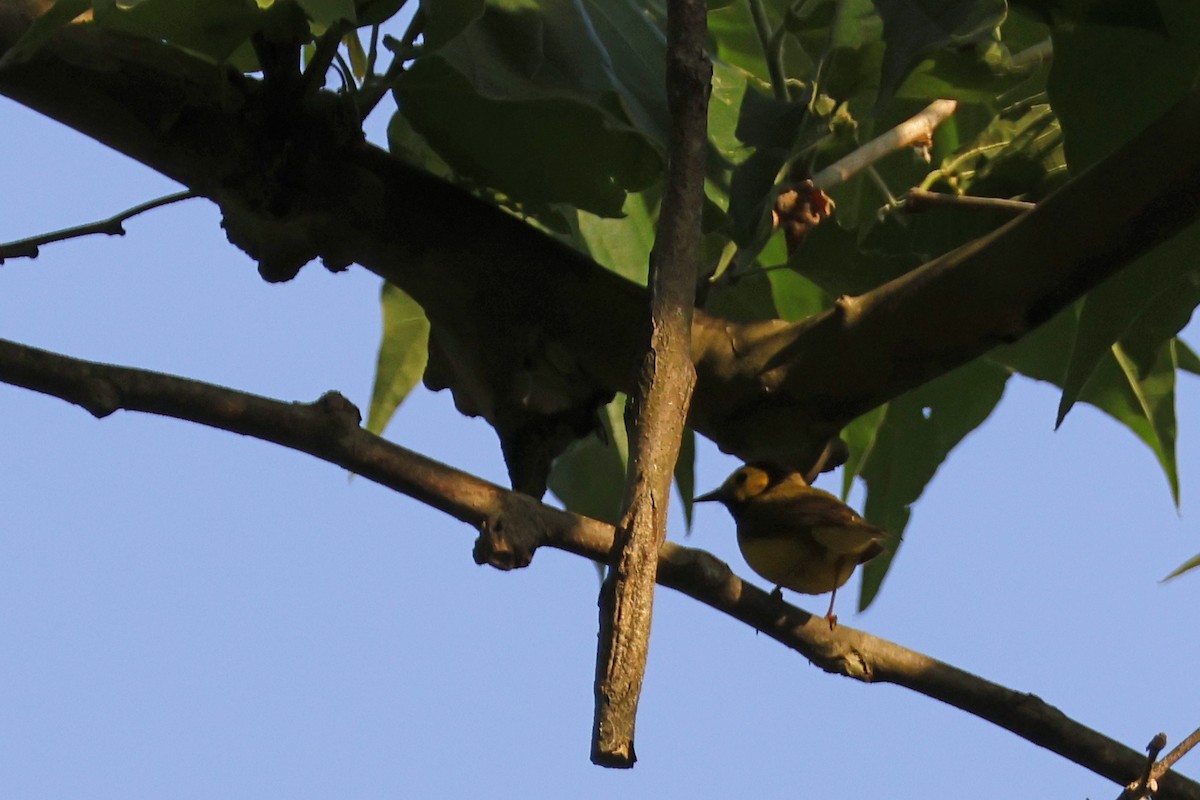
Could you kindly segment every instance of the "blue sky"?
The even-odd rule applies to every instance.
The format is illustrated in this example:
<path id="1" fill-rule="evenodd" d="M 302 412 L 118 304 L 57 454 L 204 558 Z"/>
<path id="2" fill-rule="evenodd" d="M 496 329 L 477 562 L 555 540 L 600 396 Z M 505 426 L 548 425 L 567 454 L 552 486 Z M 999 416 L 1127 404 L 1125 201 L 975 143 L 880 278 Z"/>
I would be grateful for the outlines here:
<path id="1" fill-rule="evenodd" d="M 472 563 L 472 530 L 415 502 L 301 454 L 200 426 L 121 412 L 101 422 L 60 401 L 0 384 L 0 796 L 8 798 L 521 796 L 802 796 L 1116 796 L 1110 783 L 975 717 L 894 686 L 868 686 L 826 674 L 764 636 L 668 590 L 659 592 L 633 771 L 600 770 L 588 762 L 598 582 L 588 561 L 541 551 L 527 570 L 504 574 Z M 1196 521 L 1200 397 L 1195 379 L 1183 376 L 1179 392 L 1181 515 L 1151 453 L 1129 433 L 1090 408 L 1079 408 L 1053 433 L 1057 394 L 1049 387 L 1015 379 L 995 416 L 953 453 L 918 505 L 901 553 L 876 605 L 860 616 L 844 601 L 842 621 L 1044 699 L 1078 720 L 1139 749 L 1160 729 L 1176 742 L 1200 724 L 1194 686 L 1200 576 L 1159 584 L 1160 577 L 1200 550 Z M 81 357 L 158 369 L 290 400 L 309 401 L 334 388 L 366 408 L 379 332 L 378 279 L 358 268 L 335 276 L 312 264 L 289 284 L 265 285 L 248 259 L 225 242 L 214 207 L 192 200 L 131 221 L 125 238 L 99 237 L 45 247 L 41 258 L 0 265 L 0 336 Z M 96 219 L 179 188 L 145 168 L 6 100 L 0 100 L 0 172 L 6 189 L 0 242 Z M 501 483 L 504 473 L 495 437 L 484 423 L 457 415 L 448 395 L 418 391 L 400 410 L 387 435 L 405 446 Z M 748 577 L 723 510 L 704 507 L 688 543 L 714 552 Z M 705 443 L 699 457 L 697 486 L 710 489 L 737 464 Z M 674 508 L 670 536 L 684 539 L 682 520 Z M 825 599 L 798 597 L 801 607 L 822 610 Z"/>

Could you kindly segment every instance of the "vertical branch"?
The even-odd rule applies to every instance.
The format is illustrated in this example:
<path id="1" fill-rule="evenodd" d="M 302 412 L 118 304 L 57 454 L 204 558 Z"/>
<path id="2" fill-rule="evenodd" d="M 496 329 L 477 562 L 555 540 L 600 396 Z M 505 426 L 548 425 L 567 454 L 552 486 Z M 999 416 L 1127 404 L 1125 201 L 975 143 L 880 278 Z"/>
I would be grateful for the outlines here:
<path id="1" fill-rule="evenodd" d="M 671 0 L 668 4 L 666 88 L 672 118 L 666 184 L 655 244 L 650 257 L 650 291 L 651 339 L 640 370 L 638 390 L 630 408 L 630 459 L 624 499 L 625 509 L 609 559 L 610 572 L 601 590 L 592 761 L 602 766 L 631 767 L 636 760 L 633 744 L 636 711 L 646 663 L 658 551 L 664 539 L 670 486 L 695 381 L 690 342 L 700 238 L 711 65 L 706 54 L 706 0 Z"/>

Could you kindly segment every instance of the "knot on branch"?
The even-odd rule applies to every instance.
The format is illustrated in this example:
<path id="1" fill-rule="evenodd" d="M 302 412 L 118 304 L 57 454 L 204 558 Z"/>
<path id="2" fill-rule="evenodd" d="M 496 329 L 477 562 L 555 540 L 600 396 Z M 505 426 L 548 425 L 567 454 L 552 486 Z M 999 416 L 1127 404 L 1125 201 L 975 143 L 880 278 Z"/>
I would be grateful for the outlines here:
<path id="1" fill-rule="evenodd" d="M 480 565 L 487 564 L 504 571 L 522 568 L 530 564 L 537 544 L 529 534 L 530 526 L 515 526 L 506 523 L 504 515 L 499 515 L 484 520 L 480 525 L 480 534 L 475 543 L 473 550 L 473 556 L 476 563 Z"/>
<path id="2" fill-rule="evenodd" d="M 336 391 L 327 391 L 312 405 L 315 409 L 326 417 L 330 424 L 339 429 L 356 429 L 361 425 L 362 419 L 361 413 L 357 407 L 343 395 Z"/>
<path id="3" fill-rule="evenodd" d="M 78 399 L 78 404 L 98 419 L 106 418 L 121 407 L 121 400 L 119 391 L 109 380 L 93 377 L 86 380 L 83 386 L 83 391 Z"/>

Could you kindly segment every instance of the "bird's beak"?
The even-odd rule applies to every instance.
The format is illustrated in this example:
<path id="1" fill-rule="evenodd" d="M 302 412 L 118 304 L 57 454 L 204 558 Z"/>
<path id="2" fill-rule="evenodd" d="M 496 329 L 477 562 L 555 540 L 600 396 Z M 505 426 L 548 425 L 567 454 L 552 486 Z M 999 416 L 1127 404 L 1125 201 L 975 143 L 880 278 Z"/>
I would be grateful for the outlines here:
<path id="1" fill-rule="evenodd" d="M 693 502 L 706 502 L 711 501 L 724 502 L 725 498 L 721 488 L 717 489 L 702 495 L 693 498 Z"/>

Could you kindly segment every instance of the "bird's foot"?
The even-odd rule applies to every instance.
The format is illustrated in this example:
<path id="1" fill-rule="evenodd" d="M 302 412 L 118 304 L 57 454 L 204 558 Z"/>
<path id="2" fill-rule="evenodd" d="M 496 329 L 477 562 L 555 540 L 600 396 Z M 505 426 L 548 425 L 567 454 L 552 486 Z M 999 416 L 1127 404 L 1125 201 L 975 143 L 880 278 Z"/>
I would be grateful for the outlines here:
<path id="1" fill-rule="evenodd" d="M 826 621 L 828 622 L 829 628 L 832 632 L 836 628 L 838 623 L 838 619 L 837 615 L 830 612 L 825 617 Z"/>

